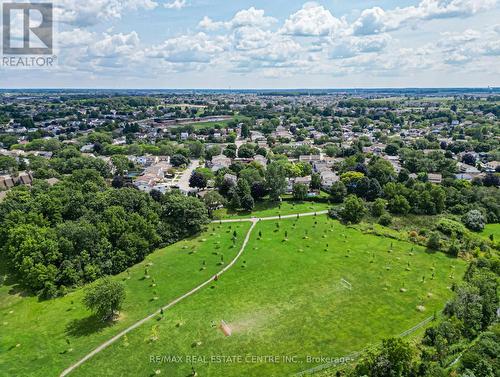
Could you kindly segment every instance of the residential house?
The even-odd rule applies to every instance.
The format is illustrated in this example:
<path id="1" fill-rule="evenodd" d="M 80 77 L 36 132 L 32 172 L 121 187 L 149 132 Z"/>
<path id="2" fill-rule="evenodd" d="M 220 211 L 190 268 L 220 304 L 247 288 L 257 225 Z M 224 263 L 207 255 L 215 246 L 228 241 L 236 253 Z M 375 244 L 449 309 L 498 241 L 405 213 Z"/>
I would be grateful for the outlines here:
<path id="1" fill-rule="evenodd" d="M 336 182 L 340 180 L 340 177 L 332 171 L 330 170 L 325 170 L 320 173 L 321 180 L 321 184 L 322 188 L 327 189 L 331 188 L 332 185 Z"/>
<path id="2" fill-rule="evenodd" d="M 442 174 L 436 173 L 428 173 L 428 181 L 435 184 L 440 184 L 442 181 Z"/>
<path id="3" fill-rule="evenodd" d="M 216 156 L 212 157 L 212 159 L 210 163 L 208 163 L 209 166 L 213 172 L 215 172 L 223 168 L 227 168 L 231 165 L 232 161 L 231 158 L 228 157 L 224 155 L 218 155 L 220 156 Z"/>

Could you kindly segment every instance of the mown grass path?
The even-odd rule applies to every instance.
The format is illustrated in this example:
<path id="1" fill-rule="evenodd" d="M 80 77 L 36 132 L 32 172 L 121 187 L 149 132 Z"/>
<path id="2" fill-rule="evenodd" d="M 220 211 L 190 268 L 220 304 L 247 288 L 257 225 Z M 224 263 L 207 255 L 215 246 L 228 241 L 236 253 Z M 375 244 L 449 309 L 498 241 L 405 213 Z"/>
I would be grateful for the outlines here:
<path id="1" fill-rule="evenodd" d="M 243 253 L 250 238 L 251 233 L 255 226 L 260 221 L 268 221 L 299 217 L 322 215 L 327 213 L 328 211 L 323 211 L 276 216 L 257 218 L 257 217 L 242 219 L 229 219 L 212 221 L 215 223 L 252 222 L 252 224 L 247 232 L 243 243 L 238 253 L 228 265 L 212 277 L 194 288 L 181 296 L 165 305 L 160 309 L 136 322 L 130 326 L 97 347 L 81 359 L 64 370 L 60 375 L 60 377 L 66 376 L 78 367 L 94 356 L 114 343 L 128 333 L 137 328 L 146 322 L 152 319 L 163 311 L 167 310 L 186 298 L 196 293 L 214 280 L 215 276 L 219 276 L 231 268 L 238 260 Z"/>

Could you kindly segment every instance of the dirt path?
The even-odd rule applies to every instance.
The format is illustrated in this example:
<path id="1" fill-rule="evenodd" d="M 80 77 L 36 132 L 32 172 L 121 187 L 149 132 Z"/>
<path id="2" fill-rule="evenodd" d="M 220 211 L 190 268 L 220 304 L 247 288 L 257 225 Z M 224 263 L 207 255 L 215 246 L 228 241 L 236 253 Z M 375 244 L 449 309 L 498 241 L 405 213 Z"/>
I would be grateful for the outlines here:
<path id="1" fill-rule="evenodd" d="M 192 295 L 213 281 L 214 277 L 211 278 L 174 300 L 164 306 L 159 310 L 136 322 L 116 335 L 100 345 L 81 359 L 64 370 L 60 375 L 60 377 L 66 376 L 79 366 L 115 342 L 126 334 L 130 332 L 156 316 L 160 314 L 161 310 L 165 311 L 186 298 Z M 213 223 L 251 222 L 252 224 L 247 232 L 242 245 L 238 253 L 229 264 L 215 275 L 221 275 L 232 267 L 240 257 L 244 251 L 248 242 L 253 229 L 259 221 L 266 221 L 300 217 L 311 216 L 326 214 L 329 211 L 320 211 L 315 212 L 259 218 L 235 219 L 230 219 L 213 221 Z"/>
<path id="2" fill-rule="evenodd" d="M 236 222 L 259 221 L 268 221 L 285 219 L 290 218 L 302 217 L 320 215 L 327 214 L 329 210 L 322 210 L 322 211 L 303 213 L 278 216 L 265 217 L 261 218 L 251 217 L 253 218 L 230 219 L 214 220 L 213 223 L 232 223 Z"/>

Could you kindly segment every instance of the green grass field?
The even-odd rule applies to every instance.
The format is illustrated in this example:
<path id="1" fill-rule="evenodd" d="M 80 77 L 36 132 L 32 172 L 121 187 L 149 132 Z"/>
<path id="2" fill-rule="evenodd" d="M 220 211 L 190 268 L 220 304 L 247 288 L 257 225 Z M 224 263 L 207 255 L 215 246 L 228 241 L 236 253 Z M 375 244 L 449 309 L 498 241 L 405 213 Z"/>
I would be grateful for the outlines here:
<path id="1" fill-rule="evenodd" d="M 488 238 L 489 240 L 490 235 L 493 235 L 493 239 L 496 243 L 500 241 L 500 223 L 496 223 L 494 224 L 487 224 L 481 233 L 479 233 L 481 237 Z"/>
<path id="2" fill-rule="evenodd" d="M 216 126 L 214 125 L 219 125 L 223 128 L 227 127 L 230 122 L 237 121 L 235 122 L 241 121 L 248 118 L 244 116 L 235 116 L 234 118 L 218 121 L 207 121 L 187 122 L 182 124 L 176 125 L 173 127 L 188 126 L 192 126 L 196 129 L 201 129 L 212 128 Z"/>
<path id="3" fill-rule="evenodd" d="M 58 376 L 60 372 L 92 350 L 101 343 L 138 320 L 157 310 L 162 306 L 206 280 L 223 267 L 219 264 L 221 257 L 213 252 L 222 253 L 227 264 L 237 254 L 250 223 L 211 225 L 207 232 L 198 237 L 180 242 L 150 254 L 146 260 L 114 278 L 124 282 L 126 290 L 126 298 L 120 319 L 113 326 L 102 326 L 82 305 L 83 289 L 76 290 L 64 297 L 47 301 L 39 301 L 36 297 L 23 295 L 4 269 L 0 272 L 0 376 Z M 233 248 L 231 239 L 233 230 L 237 230 L 239 237 Z M 201 269 L 203 260 L 206 260 L 206 269 Z M 145 279 L 146 267 L 150 277 Z"/>
<path id="4" fill-rule="evenodd" d="M 238 263 L 219 280 L 166 312 L 163 320 L 145 324 L 85 363 L 71 374 L 75 376 L 148 376 L 157 374 L 168 376 L 188 376 L 193 366 L 200 376 L 285 376 L 323 363 L 319 360 L 306 357 L 341 357 L 377 343 L 383 338 L 397 335 L 419 323 L 441 309 L 451 294 L 450 285 L 461 280 L 466 262 L 448 257 L 442 253 L 428 253 L 422 248 L 408 243 L 365 234 L 322 216 L 260 222 L 256 225 L 246 249 Z M 233 330 L 231 337 L 225 337 L 216 325 L 225 320 Z M 352 286 L 350 290 L 340 279 L 346 279 Z M 156 356 L 163 357 L 163 362 L 154 362 Z"/>
<path id="5" fill-rule="evenodd" d="M 332 206 L 328 203 L 306 202 L 284 201 L 280 203 L 267 200 L 263 201 L 259 201 L 255 203 L 255 207 L 253 212 L 245 211 L 234 212 L 224 208 L 214 211 L 214 218 L 217 219 L 243 218 L 260 217 L 268 217 L 282 215 L 286 215 L 298 213 L 303 213 L 327 210 Z"/>

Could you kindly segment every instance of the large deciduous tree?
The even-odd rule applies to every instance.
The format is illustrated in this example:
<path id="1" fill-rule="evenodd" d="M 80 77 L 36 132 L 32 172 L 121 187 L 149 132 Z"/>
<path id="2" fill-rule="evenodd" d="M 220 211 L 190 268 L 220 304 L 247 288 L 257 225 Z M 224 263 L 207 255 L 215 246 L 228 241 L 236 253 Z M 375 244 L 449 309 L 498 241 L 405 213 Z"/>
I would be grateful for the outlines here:
<path id="1" fill-rule="evenodd" d="M 280 196 L 285 192 L 286 186 L 286 180 L 285 169 L 282 163 L 277 161 L 273 161 L 267 166 L 266 175 L 266 183 L 269 190 L 269 194 L 273 200 L 278 200 Z"/>
<path id="2" fill-rule="evenodd" d="M 114 281 L 108 278 L 104 278 L 92 287 L 89 288 L 85 294 L 83 301 L 84 305 L 90 310 L 94 312 L 97 317 L 102 321 L 107 321 L 114 318 L 118 313 L 122 306 L 125 296 L 125 291 L 124 286 L 120 282 Z"/>

